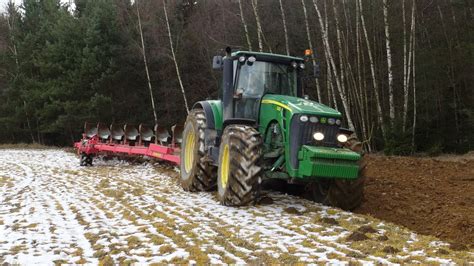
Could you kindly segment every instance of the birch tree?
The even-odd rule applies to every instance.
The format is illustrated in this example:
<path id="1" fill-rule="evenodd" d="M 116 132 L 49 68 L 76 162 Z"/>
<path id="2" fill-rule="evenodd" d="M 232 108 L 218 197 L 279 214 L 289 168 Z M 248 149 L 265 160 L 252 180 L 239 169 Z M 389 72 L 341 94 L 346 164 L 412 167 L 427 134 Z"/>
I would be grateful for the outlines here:
<path id="1" fill-rule="evenodd" d="M 366 26 L 365 19 L 363 12 L 362 0 L 358 0 L 359 8 L 360 13 L 361 25 L 364 35 L 366 45 L 369 58 L 370 67 L 372 79 L 372 83 L 376 100 L 377 111 L 378 115 L 378 119 L 382 132 L 384 139 L 386 139 L 386 133 L 384 120 L 381 103 L 376 76 L 374 59 L 372 53 L 372 51 Z"/>
<path id="2" fill-rule="evenodd" d="M 16 71 L 15 78 L 19 73 L 19 65 L 18 52 L 15 37 L 15 29 L 14 29 L 16 21 L 15 20 L 17 17 L 17 11 L 12 0 L 10 0 L 7 5 L 8 16 L 6 18 L 7 25 L 10 35 L 11 48 L 10 46 L 9 48 L 10 50 L 13 55 L 15 62 Z"/>
<path id="3" fill-rule="evenodd" d="M 341 33 L 340 29 L 339 24 L 338 14 L 336 5 L 335 0 L 332 0 L 333 11 L 334 15 L 335 22 L 336 36 L 338 50 L 339 60 L 340 69 L 340 73 L 339 77 L 340 77 L 341 90 L 345 92 L 346 94 L 345 83 L 345 66 L 343 58 L 343 48 L 341 38 Z"/>
<path id="4" fill-rule="evenodd" d="M 301 0 L 302 7 L 303 9 L 304 17 L 306 32 L 308 44 L 309 49 L 312 51 L 311 58 L 313 69 L 317 67 L 317 65 L 315 57 L 315 52 L 313 49 L 313 45 L 312 43 L 310 30 L 305 2 L 305 0 Z M 322 98 L 320 86 L 319 81 L 317 77 L 315 77 L 316 90 L 317 92 L 318 102 L 322 103 Z"/>
<path id="5" fill-rule="evenodd" d="M 238 0 L 239 7 L 241 20 L 242 24 L 244 28 L 246 39 L 249 51 L 252 51 L 252 45 L 248 29 L 248 26 L 245 20 L 244 13 L 243 14 L 242 0 Z"/>
<path id="6" fill-rule="evenodd" d="M 141 49 L 147 80 L 151 102 L 153 114 L 154 116 L 154 121 L 155 125 L 158 124 L 158 121 L 153 92 L 150 76 L 149 71 L 146 53 L 144 41 L 143 32 L 141 21 L 140 11 L 139 6 L 139 1 L 137 0 L 135 3 L 136 8 L 137 12 L 138 26 L 140 35 L 141 43 Z"/>
<path id="7" fill-rule="evenodd" d="M 257 35 L 259 50 L 261 52 L 263 52 L 263 39 L 262 35 L 263 35 L 262 27 L 260 22 L 260 18 L 258 14 L 258 0 L 251 0 L 252 8 L 256 20 L 257 30 Z"/>
<path id="8" fill-rule="evenodd" d="M 395 108 L 394 99 L 393 82 L 392 61 L 392 57 L 390 41 L 390 28 L 388 18 L 388 7 L 387 0 L 383 0 L 383 15 L 384 19 L 385 41 L 386 46 L 387 66 L 388 83 L 389 101 L 389 112 L 390 122 L 392 127 L 394 126 L 395 116 Z"/>
<path id="9" fill-rule="evenodd" d="M 406 68 L 404 65 L 404 97 L 403 124 L 403 133 L 404 131 L 405 133 L 407 120 L 408 112 L 409 88 L 410 86 L 411 68 L 413 64 L 414 64 L 412 58 L 414 50 L 414 40 L 415 34 L 414 30 L 415 24 L 415 4 L 413 1 L 411 16 L 410 41 L 409 39 L 409 41 L 408 56 L 406 64 Z"/>
<path id="10" fill-rule="evenodd" d="M 316 0 L 313 0 L 314 7 L 316 11 L 322 31 L 322 37 L 324 45 L 326 50 L 325 51 L 327 54 L 334 74 L 337 87 L 339 93 L 342 101 L 348 124 L 349 129 L 354 130 L 354 125 L 351 116 L 346 93 L 345 92 L 337 75 L 338 75 L 336 67 L 332 53 L 329 43 L 328 36 L 326 29 L 324 29 L 324 24 L 322 18 L 321 13 L 316 3 Z"/>
<path id="11" fill-rule="evenodd" d="M 412 34 L 411 32 L 413 39 L 412 43 L 413 57 L 413 76 L 412 74 L 413 80 L 413 115 L 412 134 L 412 152 L 414 152 L 415 148 L 415 138 L 416 128 L 417 112 L 416 91 L 416 60 L 416 27 L 415 6 L 415 1 L 413 1 L 412 14 Z"/>
<path id="12" fill-rule="evenodd" d="M 182 94 L 185 106 L 187 113 L 189 113 L 189 108 L 185 92 L 180 73 L 178 64 L 176 58 L 172 37 L 169 20 L 168 18 L 168 14 L 166 6 L 166 2 L 167 1 L 163 0 L 163 6 L 168 33 L 170 45 L 172 56 L 174 63 L 177 76 L 180 87 Z"/>
<path id="13" fill-rule="evenodd" d="M 289 55 L 290 55 L 289 45 L 288 36 L 286 20 L 284 9 L 282 2 L 282 0 L 279 0 L 280 9 L 282 18 L 284 33 L 285 42 L 286 54 Z"/>
<path id="14" fill-rule="evenodd" d="M 407 44 L 406 29 L 405 0 L 401 0 L 402 10 L 402 16 L 403 38 L 403 88 L 404 92 L 403 113 L 403 118 L 402 131 L 405 132 L 406 124 L 406 120 L 408 109 L 408 97 L 407 76 L 408 64 L 407 59 Z"/>

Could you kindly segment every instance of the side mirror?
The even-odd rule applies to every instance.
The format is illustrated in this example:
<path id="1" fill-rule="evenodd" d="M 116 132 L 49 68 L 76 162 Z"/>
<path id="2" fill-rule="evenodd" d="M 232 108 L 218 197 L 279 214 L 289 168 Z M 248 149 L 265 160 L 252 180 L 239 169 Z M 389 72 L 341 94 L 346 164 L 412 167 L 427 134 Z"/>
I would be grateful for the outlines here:
<path id="1" fill-rule="evenodd" d="M 213 64 L 212 66 L 214 70 L 222 70 L 223 66 L 223 57 L 221 56 L 214 56 L 213 59 Z"/>

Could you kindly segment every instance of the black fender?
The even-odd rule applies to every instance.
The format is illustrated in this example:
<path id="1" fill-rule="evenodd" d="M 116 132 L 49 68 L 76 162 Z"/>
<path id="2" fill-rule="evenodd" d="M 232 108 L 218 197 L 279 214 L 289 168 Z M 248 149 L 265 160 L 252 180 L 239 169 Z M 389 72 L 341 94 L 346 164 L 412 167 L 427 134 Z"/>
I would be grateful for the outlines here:
<path id="1" fill-rule="evenodd" d="M 208 102 L 204 101 L 201 101 L 194 104 L 192 109 L 201 109 L 204 111 L 206 118 L 207 129 L 210 129 L 215 130 L 215 123 L 214 114 L 212 110 L 211 106 Z"/>

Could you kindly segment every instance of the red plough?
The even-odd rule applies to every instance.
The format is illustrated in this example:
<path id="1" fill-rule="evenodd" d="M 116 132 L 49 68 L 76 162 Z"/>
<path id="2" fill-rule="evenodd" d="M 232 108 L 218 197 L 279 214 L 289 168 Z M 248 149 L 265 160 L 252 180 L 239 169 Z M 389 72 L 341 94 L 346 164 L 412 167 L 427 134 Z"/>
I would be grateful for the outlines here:
<path id="1" fill-rule="evenodd" d="M 78 142 L 74 143 L 74 146 L 81 158 L 80 166 L 85 166 L 92 165 L 93 157 L 99 154 L 109 155 L 136 156 L 145 156 L 167 161 L 176 164 L 180 164 L 180 150 L 179 145 L 182 140 L 182 126 L 172 126 L 172 138 L 166 129 L 155 125 L 154 130 L 142 124 L 137 128 L 132 125 L 126 124 L 122 126 L 115 124 L 108 127 L 101 123 L 93 124 L 85 122 L 83 138 Z"/>

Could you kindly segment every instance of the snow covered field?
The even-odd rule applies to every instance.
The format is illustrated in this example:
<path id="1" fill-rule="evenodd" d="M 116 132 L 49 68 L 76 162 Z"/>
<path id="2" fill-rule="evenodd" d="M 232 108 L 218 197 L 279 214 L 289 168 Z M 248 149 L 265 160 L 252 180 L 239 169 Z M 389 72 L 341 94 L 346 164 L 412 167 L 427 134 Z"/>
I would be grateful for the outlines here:
<path id="1" fill-rule="evenodd" d="M 186 193 L 177 184 L 177 172 L 169 167 L 151 163 L 135 165 L 116 160 L 108 161 L 96 160 L 93 167 L 80 167 L 76 155 L 60 150 L 0 150 L 0 262 L 29 264 L 76 263 L 149 263 L 171 262 L 176 263 L 304 263 L 351 261 L 378 263 L 425 263 L 474 262 L 473 252 L 458 252 L 449 249 L 448 245 L 430 237 L 418 235 L 403 228 L 370 217 L 343 212 L 295 197 L 274 192 L 269 193 L 274 202 L 270 204 L 243 208 L 220 207 L 213 193 Z"/>

